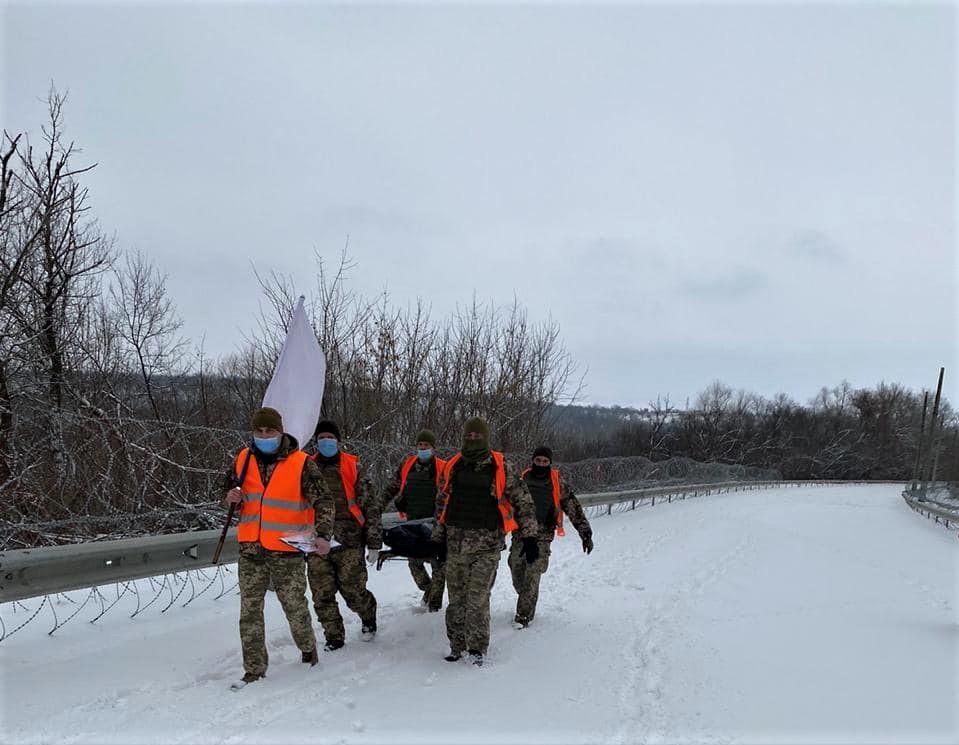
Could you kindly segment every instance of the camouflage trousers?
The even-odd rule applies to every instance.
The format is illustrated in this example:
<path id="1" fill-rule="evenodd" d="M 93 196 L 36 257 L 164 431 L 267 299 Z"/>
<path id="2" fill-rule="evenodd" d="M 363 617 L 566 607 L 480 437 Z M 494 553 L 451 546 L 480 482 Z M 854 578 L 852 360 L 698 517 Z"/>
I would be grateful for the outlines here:
<path id="1" fill-rule="evenodd" d="M 446 564 L 446 580 L 449 592 L 449 602 L 446 614 L 447 634 L 452 652 L 477 651 L 485 654 L 489 646 L 490 632 L 490 593 L 494 583 L 501 553 L 499 549 L 474 552 L 449 552 Z"/>
<path id="2" fill-rule="evenodd" d="M 522 547 L 522 540 L 518 538 L 513 538 L 510 547 L 508 562 L 511 572 L 513 586 L 518 595 L 516 610 L 516 618 L 525 619 L 527 623 L 532 620 L 534 616 L 538 599 L 541 576 L 547 572 L 551 550 L 551 540 L 538 539 L 539 555 L 536 561 L 531 564 L 527 563 L 525 557 L 520 554 Z"/>
<path id="3" fill-rule="evenodd" d="M 366 587 L 368 577 L 363 548 L 338 548 L 323 556 L 310 554 L 307 562 L 309 583 L 316 615 L 323 628 L 327 640 L 345 640 L 345 629 L 336 598 L 337 591 L 342 595 L 349 609 L 358 615 L 364 623 L 375 622 L 377 605 L 375 597 Z"/>
<path id="4" fill-rule="evenodd" d="M 278 555 L 241 549 L 238 565 L 238 574 L 240 594 L 240 608 L 239 627 L 245 672 L 259 675 L 265 673 L 268 665 L 268 655 L 265 640 L 264 608 L 265 596 L 269 587 L 273 588 L 286 616 L 294 642 L 303 653 L 315 650 L 316 642 L 305 594 L 306 584 L 303 558 L 300 554 Z"/>
<path id="5" fill-rule="evenodd" d="M 418 559 L 408 559 L 410 572 L 418 588 L 424 593 L 423 600 L 431 610 L 438 610 L 442 607 L 446 581 L 446 566 L 434 560 L 429 560 L 432 576 L 426 571 L 426 560 Z"/>

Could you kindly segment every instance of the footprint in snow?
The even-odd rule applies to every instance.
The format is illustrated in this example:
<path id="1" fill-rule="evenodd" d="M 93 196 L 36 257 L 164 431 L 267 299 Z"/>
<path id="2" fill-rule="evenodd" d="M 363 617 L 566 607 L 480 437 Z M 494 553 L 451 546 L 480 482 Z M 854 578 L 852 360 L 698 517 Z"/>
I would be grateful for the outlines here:
<path id="1" fill-rule="evenodd" d="M 204 673 L 196 677 L 195 683 L 199 684 L 201 683 L 216 682 L 224 680 L 231 676 L 230 672 L 223 670 L 205 673 Z"/>

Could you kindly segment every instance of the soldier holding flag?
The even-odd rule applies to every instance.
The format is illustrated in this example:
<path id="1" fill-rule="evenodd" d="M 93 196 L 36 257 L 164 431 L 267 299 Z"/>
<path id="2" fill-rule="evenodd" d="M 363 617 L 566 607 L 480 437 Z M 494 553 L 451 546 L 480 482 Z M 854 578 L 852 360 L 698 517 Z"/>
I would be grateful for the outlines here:
<path id="1" fill-rule="evenodd" d="M 332 497 L 316 465 L 299 449 L 297 439 L 284 431 L 281 414 L 273 408 L 263 407 L 252 416 L 252 445 L 240 451 L 227 473 L 224 505 L 239 505 L 240 513 L 237 537 L 239 544 L 238 576 L 241 599 L 239 625 L 245 675 L 230 686 L 236 690 L 265 676 L 268 663 L 264 624 L 264 603 L 267 589 L 272 586 L 287 618 L 292 636 L 305 664 L 315 665 L 318 659 L 316 643 L 305 594 L 306 584 L 305 568 L 302 553 L 282 540 L 287 537 L 315 533 L 314 551 L 327 552 L 333 528 L 334 508 Z"/>
<path id="2" fill-rule="evenodd" d="M 241 604 L 239 623 L 245 675 L 230 687 L 238 689 L 265 676 L 268 662 L 263 612 L 266 590 L 272 586 L 281 604 L 304 664 L 316 665 L 318 654 L 306 596 L 306 572 L 300 547 L 318 556 L 329 552 L 335 513 L 334 499 L 318 467 L 299 447 L 312 433 L 321 409 L 326 362 L 304 310 L 304 297 L 300 297 L 294 310 L 286 338 L 261 407 L 252 416 L 252 443 L 237 454 L 226 475 L 224 505 L 230 507 L 230 517 L 239 506 L 237 538 L 239 545 L 238 569 Z M 229 519 L 220 540 L 222 546 L 229 524 Z"/>

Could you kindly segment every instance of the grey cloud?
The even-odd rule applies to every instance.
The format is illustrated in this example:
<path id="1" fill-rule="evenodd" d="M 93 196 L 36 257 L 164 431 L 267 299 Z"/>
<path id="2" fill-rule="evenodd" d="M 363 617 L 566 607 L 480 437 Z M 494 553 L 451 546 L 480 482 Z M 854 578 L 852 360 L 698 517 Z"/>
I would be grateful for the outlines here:
<path id="1" fill-rule="evenodd" d="M 579 260 L 638 265 L 646 267 L 663 268 L 666 264 L 664 256 L 659 250 L 640 239 L 626 236 L 608 235 L 597 235 L 589 237 L 569 240 L 569 245 Z"/>
<path id="2" fill-rule="evenodd" d="M 787 243 L 787 252 L 792 254 L 819 261 L 836 261 L 845 259 L 845 253 L 839 244 L 824 232 L 817 230 L 805 230 L 794 235 Z"/>
<path id="3" fill-rule="evenodd" d="M 318 218 L 321 223 L 347 232 L 364 228 L 387 232 L 410 232 L 422 229 L 418 221 L 407 215 L 382 209 L 368 205 L 355 203 L 336 205 L 324 208 L 319 211 Z"/>
<path id="4" fill-rule="evenodd" d="M 713 301 L 734 301 L 755 295 L 769 285 L 769 278 L 764 274 L 752 269 L 740 269 L 721 276 L 687 280 L 681 283 L 681 291 L 687 295 Z"/>

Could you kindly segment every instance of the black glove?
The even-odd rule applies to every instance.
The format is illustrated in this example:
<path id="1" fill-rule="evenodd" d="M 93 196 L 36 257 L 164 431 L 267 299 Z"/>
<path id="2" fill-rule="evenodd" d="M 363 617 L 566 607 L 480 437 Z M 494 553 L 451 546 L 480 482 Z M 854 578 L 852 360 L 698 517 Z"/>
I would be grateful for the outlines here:
<path id="1" fill-rule="evenodd" d="M 590 554 L 594 547 L 591 534 L 587 534 L 582 537 L 582 545 L 584 553 Z"/>
<path id="2" fill-rule="evenodd" d="M 439 564 L 445 564 L 447 557 L 447 545 L 445 540 L 442 541 L 430 539 L 430 544 L 431 552 Z"/>
<path id="3" fill-rule="evenodd" d="M 379 571 L 382 569 L 382 565 L 389 559 L 394 555 L 392 551 L 386 550 L 380 550 L 377 557 L 376 564 L 376 570 Z"/>
<path id="4" fill-rule="evenodd" d="M 520 551 L 520 555 L 525 557 L 526 562 L 531 565 L 538 559 L 540 555 L 537 538 L 533 537 L 526 537 L 522 539 L 522 547 Z"/>

